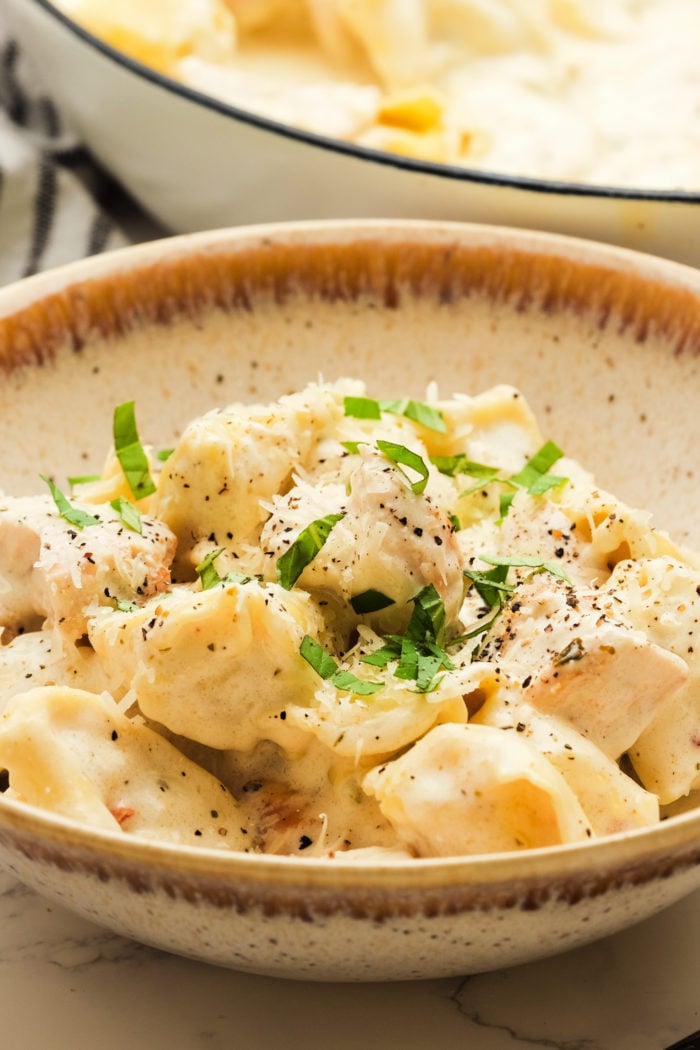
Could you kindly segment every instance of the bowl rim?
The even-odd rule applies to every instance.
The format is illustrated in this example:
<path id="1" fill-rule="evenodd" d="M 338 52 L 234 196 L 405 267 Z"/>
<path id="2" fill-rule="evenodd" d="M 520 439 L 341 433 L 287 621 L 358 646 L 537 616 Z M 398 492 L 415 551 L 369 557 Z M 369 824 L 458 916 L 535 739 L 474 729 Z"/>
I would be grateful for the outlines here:
<path id="1" fill-rule="evenodd" d="M 108 44 L 83 27 L 49 0 L 32 0 L 48 15 L 79 39 L 112 62 L 163 90 L 219 114 L 259 129 L 270 131 L 303 144 L 386 167 L 464 182 L 564 197 L 602 198 L 608 200 L 643 201 L 685 204 L 700 203 L 700 190 L 662 189 L 648 189 L 503 174 L 497 172 L 417 159 L 359 145 L 298 128 L 249 111 L 190 87 L 150 67 Z"/>
<path id="2" fill-rule="evenodd" d="M 91 827 L 0 794 L 0 843 L 30 854 L 40 845 L 54 858 L 62 851 L 92 857 L 96 863 L 108 861 L 131 870 L 166 870 L 183 877 L 205 876 L 228 884 L 236 880 L 300 890 L 307 888 L 377 890 L 525 883 L 592 877 L 593 873 L 636 871 L 642 880 L 665 870 L 700 864 L 700 806 L 668 817 L 656 824 L 577 843 L 501 853 L 432 858 L 352 860 L 339 854 L 333 861 L 315 857 L 263 855 L 152 841 Z M 558 234 L 468 223 L 425 220 L 375 219 L 358 223 L 352 220 L 313 220 L 262 224 L 170 236 L 153 242 L 128 246 L 100 256 L 93 256 L 11 284 L 0 290 L 0 307 L 31 305 L 56 291 L 99 276 L 118 282 L 143 266 L 173 258 L 200 257 L 202 250 L 247 250 L 276 239 L 284 245 L 311 236 L 314 243 L 329 237 L 342 246 L 383 231 L 388 239 L 431 234 L 436 248 L 458 232 L 469 238 L 486 238 L 536 253 L 556 249 L 585 265 L 592 260 L 606 262 L 654 283 L 665 276 L 673 287 L 691 287 L 700 304 L 700 272 L 683 264 L 626 249 Z"/>
<path id="3" fill-rule="evenodd" d="M 444 857 L 351 859 L 340 852 L 332 858 L 250 853 L 152 840 L 83 825 L 72 819 L 0 794 L 0 846 L 10 844 L 31 855 L 39 846 L 38 855 L 50 859 L 66 854 L 84 861 L 112 862 L 117 870 L 167 871 L 175 878 L 202 877 L 228 884 L 248 884 L 302 890 L 401 890 L 461 887 L 466 890 L 486 885 L 530 884 L 605 877 L 615 872 L 629 872 L 637 882 L 656 875 L 659 867 L 663 876 L 675 869 L 700 865 L 700 807 L 672 817 L 652 826 L 625 831 L 592 840 L 517 851 Z"/>

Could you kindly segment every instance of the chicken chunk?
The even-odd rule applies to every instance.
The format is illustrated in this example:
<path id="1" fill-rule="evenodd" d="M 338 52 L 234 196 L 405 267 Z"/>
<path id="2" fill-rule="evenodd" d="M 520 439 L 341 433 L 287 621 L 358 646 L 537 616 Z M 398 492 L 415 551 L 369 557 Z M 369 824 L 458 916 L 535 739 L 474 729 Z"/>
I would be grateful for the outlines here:
<path id="1" fill-rule="evenodd" d="M 647 788 L 657 794 L 663 804 L 672 802 L 700 786 L 700 569 L 667 556 L 619 563 L 604 591 L 613 607 L 622 600 L 628 609 L 630 621 L 655 643 L 684 661 L 688 670 L 688 679 L 658 711 L 629 751 L 635 771 Z"/>
<path id="2" fill-rule="evenodd" d="M 424 493 L 417 494 L 401 471 L 378 451 L 363 447 L 360 451 L 359 464 L 349 478 L 348 493 L 343 486 L 312 487 L 301 481 L 285 496 L 274 500 L 272 513 L 261 534 L 261 545 L 267 557 L 265 573 L 269 579 L 277 575 L 279 561 L 305 528 L 322 515 L 339 515 L 322 548 L 303 570 L 298 579 L 299 586 L 333 604 L 340 619 L 353 626 L 357 620 L 350 603 L 369 591 L 379 592 L 390 604 L 366 618 L 377 630 L 400 632 L 405 628 L 412 611 L 411 600 L 422 587 L 432 584 L 444 602 L 447 622 L 456 622 L 464 594 L 464 582 L 454 530 L 445 512 Z"/>
<path id="3" fill-rule="evenodd" d="M 85 634 L 88 607 L 99 604 L 113 605 L 115 600 L 140 601 L 165 589 L 170 584 L 170 565 L 175 549 L 175 538 L 165 524 L 143 517 L 141 533 L 129 529 L 110 505 L 84 507 L 86 511 L 99 520 L 97 524 L 79 528 L 63 518 L 49 495 L 17 498 L 0 498 L 0 623 L 14 634 L 44 626 L 58 628 L 66 640 L 76 640 Z"/>
<path id="4" fill-rule="evenodd" d="M 521 584 L 481 653 L 483 659 L 495 658 L 509 675 L 521 683 L 524 698 L 542 713 L 553 714 L 584 734 L 611 759 L 617 760 L 635 741 L 669 699 L 686 681 L 689 669 L 681 658 L 655 644 L 641 631 L 613 617 L 601 603 L 595 591 L 577 590 L 549 573 L 542 573 Z"/>
<path id="5" fill-rule="evenodd" d="M 335 416 L 342 413 L 342 389 L 309 386 L 306 390 L 269 405 L 234 405 L 207 413 L 190 423 L 161 472 L 154 502 L 155 513 L 172 528 L 178 539 L 177 571 L 184 579 L 194 576 L 191 553 L 200 541 L 207 538 L 216 545 L 236 551 L 243 544 L 254 542 L 268 513 L 262 504 L 290 486 L 293 472 L 307 457 L 319 434 Z"/>

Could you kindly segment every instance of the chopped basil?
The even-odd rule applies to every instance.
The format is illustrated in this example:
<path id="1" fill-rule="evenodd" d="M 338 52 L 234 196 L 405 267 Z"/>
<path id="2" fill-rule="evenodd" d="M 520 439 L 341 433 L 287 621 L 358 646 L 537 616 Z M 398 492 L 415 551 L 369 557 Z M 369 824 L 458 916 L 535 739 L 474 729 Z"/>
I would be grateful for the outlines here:
<path id="1" fill-rule="evenodd" d="M 52 497 L 61 517 L 74 526 L 80 529 L 100 524 L 99 519 L 86 512 L 72 506 L 66 497 L 50 478 L 45 475 L 40 475 L 41 479 L 46 483 L 50 491 Z"/>
<path id="2" fill-rule="evenodd" d="M 440 646 L 444 643 L 446 618 L 444 603 L 433 584 L 427 584 L 413 598 L 414 609 L 406 633 L 408 637 L 420 644 L 428 641 Z"/>
<path id="3" fill-rule="evenodd" d="M 350 600 L 350 604 L 356 614 L 360 615 L 379 611 L 394 604 L 394 600 L 390 598 L 381 592 L 371 588 L 359 594 L 354 596 Z"/>
<path id="4" fill-rule="evenodd" d="M 334 525 L 344 517 L 344 513 L 328 515 L 315 520 L 300 532 L 296 540 L 278 560 L 277 565 L 277 573 L 278 581 L 284 589 L 290 590 L 304 570 L 314 559 L 325 543 Z"/>
<path id="5" fill-rule="evenodd" d="M 354 693 L 358 695 L 371 695 L 382 688 L 382 683 L 366 681 L 358 678 L 350 672 L 339 667 L 335 660 L 321 645 L 308 635 L 305 635 L 299 649 L 300 654 L 310 665 L 320 677 L 331 682 L 336 688 Z"/>
<path id="6" fill-rule="evenodd" d="M 437 456 L 431 457 L 431 461 L 441 473 L 454 477 L 463 474 L 476 478 L 475 483 L 460 493 L 460 497 L 465 497 L 489 485 L 497 482 L 509 487 L 510 491 L 501 492 L 499 499 L 499 514 L 501 519 L 507 515 L 517 490 L 523 488 L 532 495 L 542 495 L 553 488 L 558 487 L 568 481 L 566 477 L 548 474 L 549 469 L 564 454 L 553 441 L 547 441 L 527 462 L 521 470 L 511 476 L 503 476 L 499 468 L 471 461 L 464 452 L 445 457 Z"/>
<path id="7" fill-rule="evenodd" d="M 445 625 L 445 611 L 443 601 L 433 585 L 429 583 L 413 597 L 414 609 L 409 624 L 404 635 L 388 635 L 380 648 L 363 656 L 361 661 L 370 665 L 385 668 L 390 662 L 396 662 L 394 677 L 404 680 L 415 681 L 418 692 L 430 692 L 439 684 L 438 672 L 442 669 L 453 670 L 454 666 L 444 649 Z"/>
<path id="8" fill-rule="evenodd" d="M 117 611 L 128 613 L 135 612 L 138 608 L 137 603 L 123 599 L 115 598 L 115 607 Z"/>
<path id="9" fill-rule="evenodd" d="M 531 567 L 537 572 L 546 571 L 566 582 L 570 582 L 568 576 L 559 564 L 527 556 L 500 557 L 485 555 L 480 555 L 481 560 L 495 567 L 488 571 L 464 570 L 464 576 L 470 580 L 489 610 L 489 618 L 480 620 L 455 642 L 463 642 L 476 637 L 489 631 L 503 611 L 506 598 L 516 587 L 506 582 L 509 567 Z M 475 653 L 473 659 L 479 654 Z"/>
<path id="10" fill-rule="evenodd" d="M 424 403 L 409 399 L 380 402 L 382 410 L 395 414 L 401 415 L 431 430 L 442 433 L 446 433 L 447 427 L 443 415 L 439 410 Z"/>
<path id="11" fill-rule="evenodd" d="M 389 460 L 395 464 L 408 481 L 413 492 L 419 495 L 425 490 L 429 475 L 429 470 L 423 459 L 418 455 L 402 445 L 383 440 L 378 440 L 375 445 Z M 410 475 L 405 472 L 404 467 L 418 474 L 420 478 L 412 481 Z"/>
<path id="12" fill-rule="evenodd" d="M 441 473 L 453 477 L 464 474 L 479 480 L 487 484 L 498 478 L 500 472 L 499 468 L 483 464 L 470 460 L 465 453 L 460 453 L 450 456 L 431 456 L 431 461 Z"/>
<path id="13" fill-rule="evenodd" d="M 71 489 L 78 485 L 81 485 L 96 482 L 101 480 L 101 474 L 90 474 L 92 475 L 72 476 L 67 478 L 68 482 L 71 487 Z"/>
<path id="14" fill-rule="evenodd" d="M 142 517 L 137 507 L 128 500 L 122 497 L 118 497 L 111 501 L 111 506 L 116 510 L 125 526 L 138 534 L 142 534 Z"/>
<path id="15" fill-rule="evenodd" d="M 196 566 L 196 571 L 201 580 L 202 590 L 207 590 L 215 586 L 222 581 L 222 577 L 220 576 L 216 567 L 215 562 L 222 553 L 224 548 L 218 548 L 209 552 L 200 564 Z"/>
<path id="16" fill-rule="evenodd" d="M 499 564 L 490 570 L 483 572 L 472 570 L 464 570 L 464 576 L 471 581 L 477 592 L 489 609 L 500 608 L 506 595 L 512 592 L 514 586 L 506 583 L 509 565 Z"/>
<path id="17" fill-rule="evenodd" d="M 165 449 L 157 450 L 156 457 L 159 462 L 166 462 L 174 452 L 174 448 L 169 448 Z"/>
<path id="18" fill-rule="evenodd" d="M 345 415 L 356 418 L 379 420 L 383 411 L 403 416 L 429 429 L 442 433 L 446 432 L 447 428 L 444 418 L 439 410 L 427 404 L 410 399 L 390 400 L 379 401 L 365 397 L 355 397 L 349 396 L 344 398 L 344 405 Z"/>
<path id="19" fill-rule="evenodd" d="M 200 578 L 203 591 L 210 589 L 221 583 L 235 583 L 244 585 L 257 577 L 230 570 L 223 578 L 218 572 L 215 563 L 225 548 L 218 548 L 209 552 L 200 564 L 196 567 L 196 571 Z"/>
<path id="20" fill-rule="evenodd" d="M 495 566 L 516 567 L 530 567 L 538 571 L 545 571 L 556 577 L 561 579 L 568 583 L 571 582 L 567 574 L 560 564 L 550 561 L 528 556 L 501 557 L 486 555 L 480 555 L 481 560 L 487 563 Z"/>
<path id="21" fill-rule="evenodd" d="M 117 406 L 114 411 L 113 432 L 115 451 L 133 496 L 137 499 L 141 499 L 156 491 L 156 487 L 150 473 L 148 458 L 140 442 L 135 419 L 134 402 L 130 401 Z"/>
<path id="22" fill-rule="evenodd" d="M 545 491 L 549 488 L 562 484 L 568 479 L 562 477 L 548 476 L 547 481 L 552 483 L 541 489 L 543 479 L 550 469 L 565 453 L 552 441 L 547 441 L 527 462 L 519 472 L 511 476 L 509 480 L 512 484 L 522 487 L 533 493 Z"/>
<path id="23" fill-rule="evenodd" d="M 381 407 L 378 401 L 365 397 L 360 397 L 346 396 L 344 399 L 344 408 L 345 416 L 355 418 L 380 420 L 381 416 Z"/>
<path id="24" fill-rule="evenodd" d="M 568 479 L 562 476 L 548 474 L 550 467 L 562 457 L 563 453 L 553 441 L 547 441 L 527 462 L 520 471 L 506 479 L 506 483 L 515 489 L 522 488 L 532 495 L 542 495 L 551 489 L 565 484 Z M 503 493 L 500 498 L 500 514 L 501 518 L 505 517 L 515 496 L 515 491 L 508 493 Z"/>

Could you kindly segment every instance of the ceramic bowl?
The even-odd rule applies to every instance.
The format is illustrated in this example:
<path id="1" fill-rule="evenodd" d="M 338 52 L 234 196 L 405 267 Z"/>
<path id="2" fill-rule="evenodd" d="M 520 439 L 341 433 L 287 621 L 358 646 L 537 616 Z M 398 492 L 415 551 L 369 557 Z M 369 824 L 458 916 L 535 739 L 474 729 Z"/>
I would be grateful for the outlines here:
<path id="1" fill-rule="evenodd" d="M 700 193 L 623 190 L 509 177 L 411 160 L 298 131 L 206 97 L 152 71 L 97 40 L 59 12 L 49 0 L 3 0 L 3 16 L 35 62 L 44 81 L 88 147 L 152 216 L 172 232 L 187 232 L 245 223 L 345 217 L 400 217 L 484 222 L 547 230 L 591 238 L 665 256 L 694 265 L 700 265 Z"/>
<path id="2" fill-rule="evenodd" d="M 700 273 L 678 264 L 565 237 L 473 225 L 370 221 L 271 225 L 181 236 L 130 248 L 43 274 L 0 291 L 0 487 L 13 494 L 40 491 L 39 471 L 82 472 L 98 468 L 110 437 L 112 407 L 137 396 L 141 431 L 162 448 L 194 414 L 234 399 L 257 400 L 278 396 L 322 375 L 329 381 L 346 374 L 365 378 L 375 396 L 420 396 L 434 379 L 444 392 L 475 392 L 502 380 L 519 385 L 562 448 L 595 468 L 599 482 L 630 502 L 651 507 L 659 523 L 685 542 L 700 545 L 695 462 L 700 434 Z M 164 949 L 246 971 L 318 980 L 388 980 L 463 974 L 509 965 L 571 948 L 639 921 L 700 887 L 700 810 L 697 798 L 655 827 L 580 844 L 508 854 L 379 863 L 231 854 L 151 843 L 83 827 L 0 796 L 0 864 L 36 890 L 106 927 Z"/>

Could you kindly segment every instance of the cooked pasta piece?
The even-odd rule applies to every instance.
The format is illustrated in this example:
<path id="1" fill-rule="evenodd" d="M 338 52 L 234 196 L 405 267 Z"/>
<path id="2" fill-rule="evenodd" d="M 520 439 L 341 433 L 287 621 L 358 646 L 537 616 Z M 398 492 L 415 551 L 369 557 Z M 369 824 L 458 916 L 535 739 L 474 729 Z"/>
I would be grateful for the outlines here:
<path id="1" fill-rule="evenodd" d="M 402 842 L 420 856 L 444 856 L 511 851 L 585 840 L 592 832 L 579 801 L 555 768 L 533 747 L 516 735 L 489 726 L 469 724 L 449 724 L 435 727 L 403 755 L 373 769 L 363 781 L 365 789 L 378 798 L 383 813 L 393 825 Z"/>
<path id="2" fill-rule="evenodd" d="M 10 772 L 11 796 L 92 827 L 114 832 L 121 831 L 137 837 L 186 845 L 236 849 L 247 849 L 243 818 L 226 786 L 188 759 L 158 733 L 124 716 L 111 698 L 63 686 L 36 688 L 10 702 L 0 721 L 0 764 Z"/>

